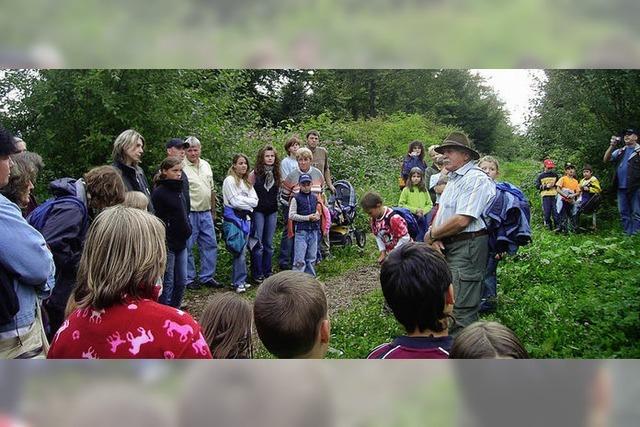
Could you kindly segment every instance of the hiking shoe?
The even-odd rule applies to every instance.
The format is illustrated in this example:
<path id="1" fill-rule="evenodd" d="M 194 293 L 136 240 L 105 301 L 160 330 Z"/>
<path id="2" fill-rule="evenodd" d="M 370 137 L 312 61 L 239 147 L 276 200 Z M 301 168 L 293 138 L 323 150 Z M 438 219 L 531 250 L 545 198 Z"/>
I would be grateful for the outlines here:
<path id="1" fill-rule="evenodd" d="M 218 282 L 214 279 L 211 279 L 203 283 L 204 288 L 205 287 L 212 288 L 222 288 L 223 286 L 222 284 Z"/>
<path id="2" fill-rule="evenodd" d="M 197 282 L 193 282 L 186 285 L 186 288 L 190 290 L 200 290 L 201 288 L 201 287 Z"/>
<path id="3" fill-rule="evenodd" d="M 244 285 L 238 285 L 235 290 L 237 294 L 238 293 L 243 293 L 247 290 L 246 289 Z"/>
<path id="4" fill-rule="evenodd" d="M 245 290 L 249 290 L 247 289 L 251 288 L 251 284 L 249 283 L 245 283 L 244 286 Z"/>
<path id="5" fill-rule="evenodd" d="M 265 278 L 263 277 L 257 277 L 259 278 L 254 278 L 253 281 L 257 286 L 258 284 L 258 286 L 262 284 Z"/>

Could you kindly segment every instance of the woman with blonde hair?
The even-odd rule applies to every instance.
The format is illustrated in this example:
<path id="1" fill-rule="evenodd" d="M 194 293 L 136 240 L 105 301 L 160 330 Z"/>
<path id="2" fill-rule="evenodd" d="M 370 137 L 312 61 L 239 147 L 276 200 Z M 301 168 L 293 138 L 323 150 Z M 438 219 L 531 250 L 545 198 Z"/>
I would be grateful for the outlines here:
<path id="1" fill-rule="evenodd" d="M 144 147 L 145 141 L 141 134 L 131 128 L 122 132 L 114 141 L 112 153 L 113 162 L 112 166 L 118 169 L 122 176 L 125 185 L 126 191 L 140 191 L 150 198 L 150 189 L 144 172 L 140 166 L 142 154 L 144 153 Z M 149 203 L 148 210 L 153 213 L 153 205 Z"/>
<path id="2" fill-rule="evenodd" d="M 248 179 L 249 175 L 249 162 L 247 156 L 243 154 L 236 154 L 233 158 L 233 162 L 223 183 L 222 189 L 223 195 L 223 228 L 226 246 L 233 256 L 232 273 L 232 284 L 238 294 L 243 292 L 251 286 L 247 282 L 247 267 L 245 254 L 249 235 L 252 211 L 258 204 L 258 196 Z"/>
<path id="3" fill-rule="evenodd" d="M 188 313 L 160 304 L 156 301 L 162 291 L 161 281 L 166 262 L 165 231 L 160 219 L 138 209 L 116 206 L 102 211 L 90 227 L 80 261 L 77 287 L 86 291 L 77 301 L 77 307 L 68 317 L 55 335 L 48 357 L 53 359 L 108 358 L 212 358 L 199 326 Z"/>

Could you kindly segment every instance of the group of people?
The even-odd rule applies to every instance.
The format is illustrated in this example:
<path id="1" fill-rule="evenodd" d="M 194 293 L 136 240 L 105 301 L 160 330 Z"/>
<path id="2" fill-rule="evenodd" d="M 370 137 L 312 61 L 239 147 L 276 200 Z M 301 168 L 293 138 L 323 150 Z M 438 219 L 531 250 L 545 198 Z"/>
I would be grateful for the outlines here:
<path id="1" fill-rule="evenodd" d="M 26 151 L 26 143 L 0 127 L 0 215 L 1 282 L 0 355 L 6 358 L 52 357 L 85 358 L 162 357 L 166 358 L 253 357 L 252 328 L 256 329 L 265 347 L 277 357 L 323 357 L 331 335 L 323 286 L 315 278 L 315 263 L 329 256 L 328 232 L 330 219 L 324 198 L 325 189 L 334 192 L 326 149 L 318 146 L 319 134 L 314 130 L 306 134 L 307 148 L 295 135 L 285 143 L 286 157 L 281 160 L 272 144 L 259 149 L 253 170 L 246 154 L 236 154 L 222 184 L 223 232 L 226 247 L 233 256 L 231 284 L 238 295 L 251 286 L 245 253 L 250 250 L 252 283 L 260 285 L 253 306 L 233 293 L 216 294 L 197 323 L 181 306 L 185 288 L 223 286 L 214 279 L 217 259 L 216 219 L 216 193 L 210 164 L 201 157 L 201 143 L 196 137 L 172 138 L 166 145 L 167 157 L 159 164 L 151 188 L 140 166 L 146 140 L 135 130 L 122 131 L 113 144 L 113 165 L 96 167 L 79 179 L 63 178 L 50 183 L 54 197 L 39 206 L 30 191 L 43 163 L 37 154 Z M 495 309 L 497 262 L 505 255 L 490 244 L 485 214 L 501 188 L 495 181 L 500 172 L 497 159 L 487 156 L 481 158 L 465 134 L 452 131 L 441 144 L 427 149 L 433 164 L 426 166 L 422 142 L 412 141 L 403 164 L 399 205 L 411 212 L 412 220 L 385 205 L 379 193 L 367 192 L 359 202 L 369 218 L 380 256 L 382 289 L 387 305 L 408 334 L 371 351 L 370 358 L 450 357 L 478 356 L 479 335 L 495 334 L 511 344 L 512 353 L 487 349 L 493 356 L 526 357 L 526 353 L 511 331 L 501 325 L 477 323 L 479 311 Z M 601 188 L 590 167 L 583 168 L 583 182 L 575 181 L 575 167 L 567 164 L 565 177 L 554 176 L 552 160 L 546 159 L 545 172 L 538 177 L 547 225 L 557 211 L 556 226 L 569 223 L 578 194 L 584 206 Z M 634 130 L 625 135 L 626 148 L 608 150 L 604 158 L 629 162 L 618 175 L 624 175 L 619 192 L 632 228 L 636 217 L 638 143 Z M 281 273 L 272 274 L 273 242 L 279 206 L 285 226 L 278 261 Z M 198 244 L 201 273 L 197 276 L 192 248 Z M 554 205 L 545 199 L 553 191 Z M 414 221 L 417 231 L 409 232 Z"/>

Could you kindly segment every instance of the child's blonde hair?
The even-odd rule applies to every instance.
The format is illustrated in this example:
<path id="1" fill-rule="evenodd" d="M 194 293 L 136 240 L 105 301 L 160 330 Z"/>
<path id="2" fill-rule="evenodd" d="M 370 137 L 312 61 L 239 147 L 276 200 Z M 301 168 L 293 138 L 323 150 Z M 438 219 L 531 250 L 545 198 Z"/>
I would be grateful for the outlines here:
<path id="1" fill-rule="evenodd" d="M 137 191 L 131 191 L 125 193 L 124 199 L 123 206 L 143 210 L 147 210 L 149 201 L 148 197 L 144 193 Z"/>
<path id="2" fill-rule="evenodd" d="M 499 161 L 495 158 L 491 156 L 487 155 L 487 156 L 482 157 L 477 164 L 479 168 L 481 164 L 486 162 L 489 163 L 493 163 L 495 166 L 497 173 L 499 170 Z"/>

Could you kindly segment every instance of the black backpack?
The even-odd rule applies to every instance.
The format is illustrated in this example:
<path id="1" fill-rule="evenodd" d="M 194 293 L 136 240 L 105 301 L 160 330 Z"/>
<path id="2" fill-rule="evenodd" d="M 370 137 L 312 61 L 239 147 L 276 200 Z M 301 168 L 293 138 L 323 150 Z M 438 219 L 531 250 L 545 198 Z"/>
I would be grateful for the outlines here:
<path id="1" fill-rule="evenodd" d="M 0 266 L 0 326 L 9 323 L 19 311 L 19 302 L 13 286 L 13 282 L 11 276 Z"/>

